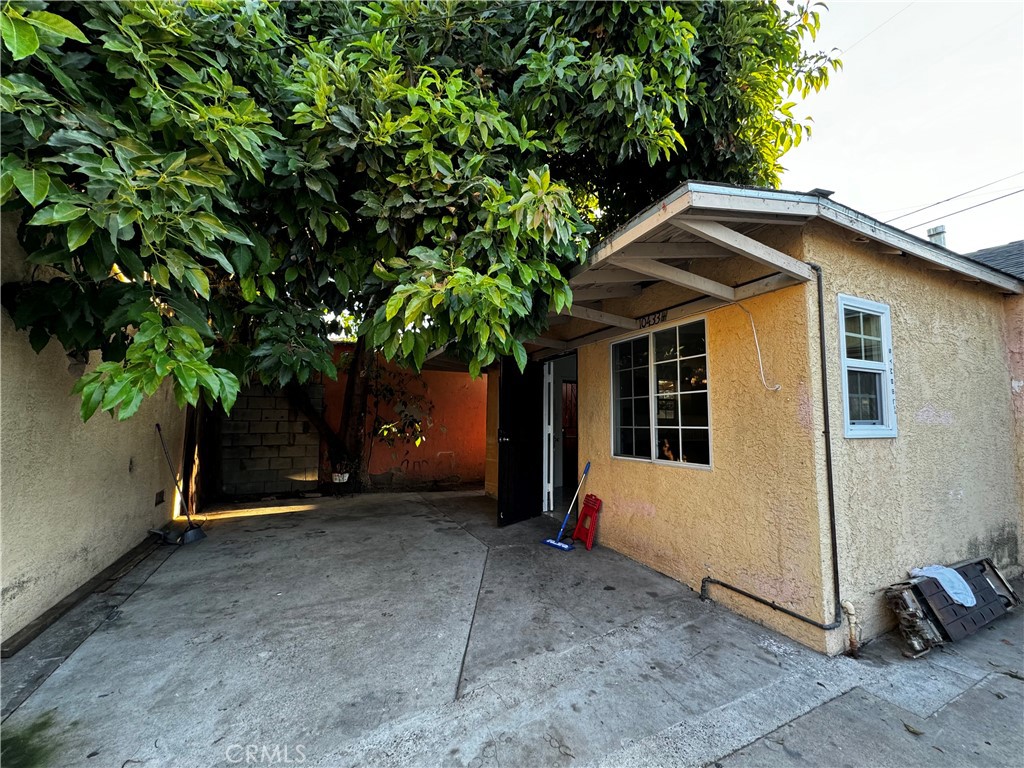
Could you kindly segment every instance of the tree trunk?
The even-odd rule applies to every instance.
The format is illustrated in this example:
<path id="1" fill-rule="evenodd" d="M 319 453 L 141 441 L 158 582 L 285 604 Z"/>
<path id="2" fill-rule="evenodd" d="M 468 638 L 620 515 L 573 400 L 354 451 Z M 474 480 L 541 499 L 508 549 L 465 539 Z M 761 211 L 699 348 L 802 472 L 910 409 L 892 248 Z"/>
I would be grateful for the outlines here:
<path id="1" fill-rule="evenodd" d="M 344 450 L 341 439 L 325 420 L 322 413 L 314 407 L 304 387 L 293 380 L 286 385 L 283 390 L 291 406 L 301 413 L 316 429 L 327 445 L 329 455 L 332 467 L 344 461 Z"/>
<path id="2" fill-rule="evenodd" d="M 366 433 L 366 416 L 369 391 L 366 373 L 367 349 L 366 340 L 360 336 L 355 343 L 346 383 L 341 425 L 341 442 L 347 460 L 355 475 L 355 491 L 361 490 L 364 482 L 364 474 L 368 467 L 363 467 L 363 461 Z"/>
<path id="3" fill-rule="evenodd" d="M 348 369 L 344 395 L 340 429 L 336 432 L 327 422 L 322 413 L 313 406 L 304 387 L 294 380 L 288 383 L 283 390 L 291 405 L 303 415 L 316 429 L 326 444 L 332 471 L 351 472 L 354 491 L 360 491 L 364 483 L 363 453 L 365 444 L 365 427 L 367 403 L 369 392 L 365 371 L 367 354 L 365 341 L 361 338 L 356 342 Z"/>

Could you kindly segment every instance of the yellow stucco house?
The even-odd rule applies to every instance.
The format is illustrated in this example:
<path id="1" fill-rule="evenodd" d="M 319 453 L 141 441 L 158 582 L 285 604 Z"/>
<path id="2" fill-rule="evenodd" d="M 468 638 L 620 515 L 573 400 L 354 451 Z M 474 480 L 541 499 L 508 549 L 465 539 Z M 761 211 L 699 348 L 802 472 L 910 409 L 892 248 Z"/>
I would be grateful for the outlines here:
<path id="1" fill-rule="evenodd" d="M 498 498 L 498 523 L 564 509 L 583 465 L 592 463 L 585 491 L 603 499 L 597 541 L 692 586 L 733 609 L 827 653 L 840 653 L 850 641 L 846 606 L 856 611 L 863 640 L 893 626 L 880 589 L 903 578 L 911 567 L 988 555 L 1009 577 L 1019 573 L 1024 522 L 1024 276 L 976 262 L 835 203 L 825 192 L 796 193 L 689 182 L 594 247 L 588 262 L 571 276 L 575 303 L 529 346 L 532 361 L 521 374 L 513 363 L 488 376 L 487 489 Z M 176 455 L 186 426 L 167 390 L 149 400 L 127 426 L 97 419 L 81 424 L 77 401 L 67 395 L 76 374 L 56 344 L 38 356 L 3 313 L 3 398 L 22 405 L 3 410 L 3 625 L 5 642 L 171 517 L 178 501 L 154 425 L 161 422 Z M 2 219 L 3 282 L 23 278 L 24 261 L 12 221 Z"/>
<path id="2" fill-rule="evenodd" d="M 880 589 L 907 576 L 908 568 L 989 555 L 1007 576 L 1020 572 L 1024 475 L 1024 281 L 882 223 L 831 200 L 827 191 L 799 193 L 690 182 L 645 211 L 596 246 L 571 279 L 575 303 L 535 344 L 525 373 L 506 365 L 493 382 L 487 487 L 499 499 L 499 524 L 539 511 L 563 511 L 574 473 L 592 463 L 585 490 L 603 499 L 598 541 L 824 653 L 839 653 L 849 645 L 848 611 L 855 611 L 862 641 L 894 626 Z"/>

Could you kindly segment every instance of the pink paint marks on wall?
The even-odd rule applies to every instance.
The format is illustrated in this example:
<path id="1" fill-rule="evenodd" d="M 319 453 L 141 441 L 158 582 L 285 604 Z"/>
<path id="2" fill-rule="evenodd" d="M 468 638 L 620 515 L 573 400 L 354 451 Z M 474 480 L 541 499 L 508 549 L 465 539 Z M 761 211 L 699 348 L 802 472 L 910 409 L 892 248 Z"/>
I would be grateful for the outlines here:
<path id="1" fill-rule="evenodd" d="M 955 419 L 953 413 L 947 410 L 940 410 L 929 404 L 915 412 L 915 421 L 920 424 L 924 424 L 934 426 L 953 426 Z"/>
<path id="2" fill-rule="evenodd" d="M 1007 299 L 1005 306 L 1005 321 L 1004 331 L 1007 348 L 1011 382 L 1011 395 L 1013 407 L 1017 415 L 1018 424 L 1024 422 L 1024 295 Z"/>
<path id="3" fill-rule="evenodd" d="M 1011 416 L 1014 420 L 1014 428 L 1018 447 L 1017 456 L 1017 469 L 1018 479 L 1024 478 L 1024 296 L 1017 296 L 1005 300 L 1005 320 L 1004 331 L 1006 340 L 1010 378 L 1010 392 Z"/>
<path id="4" fill-rule="evenodd" d="M 813 403 L 809 389 L 805 381 L 800 381 L 797 387 L 797 417 L 799 425 L 804 432 L 810 434 L 813 430 Z"/>
<path id="5" fill-rule="evenodd" d="M 604 500 L 603 513 L 611 511 L 615 514 L 625 516 L 632 516 L 646 518 L 654 518 L 656 515 L 656 508 L 654 504 L 650 502 L 635 498 L 627 498 L 625 499 L 616 499 Z"/>

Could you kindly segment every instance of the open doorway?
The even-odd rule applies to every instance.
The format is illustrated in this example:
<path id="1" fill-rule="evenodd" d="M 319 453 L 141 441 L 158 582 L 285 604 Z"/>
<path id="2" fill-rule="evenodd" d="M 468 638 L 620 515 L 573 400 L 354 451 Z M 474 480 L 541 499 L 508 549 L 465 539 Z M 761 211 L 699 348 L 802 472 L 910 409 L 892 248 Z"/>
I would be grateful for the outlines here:
<path id="1" fill-rule="evenodd" d="M 561 513 L 572 499 L 578 480 L 577 474 L 579 461 L 578 434 L 578 387 L 576 354 L 572 353 L 545 363 L 545 467 L 544 471 L 545 501 L 545 511 Z"/>
<path id="2" fill-rule="evenodd" d="M 563 514 L 575 491 L 579 461 L 577 408 L 578 394 L 576 353 L 543 362 L 529 361 L 522 372 L 513 359 L 502 359 L 494 393 L 496 405 L 492 427 L 495 437 L 496 479 L 493 470 L 491 476 L 498 503 L 498 526 L 506 525 L 530 518 L 545 512 Z"/>
<path id="3" fill-rule="evenodd" d="M 502 358 L 499 365 L 499 376 L 497 390 L 497 525 L 503 526 L 537 516 L 544 511 L 544 485 L 546 453 L 542 451 L 547 420 L 545 378 L 546 364 L 530 361 L 521 372 L 513 358 Z"/>

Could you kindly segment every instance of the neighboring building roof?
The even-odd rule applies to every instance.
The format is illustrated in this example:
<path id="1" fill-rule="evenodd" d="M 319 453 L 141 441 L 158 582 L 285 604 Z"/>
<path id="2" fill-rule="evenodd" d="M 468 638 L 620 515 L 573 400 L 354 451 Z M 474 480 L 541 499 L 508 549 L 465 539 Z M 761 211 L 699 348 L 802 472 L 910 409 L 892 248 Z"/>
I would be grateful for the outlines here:
<path id="1" fill-rule="evenodd" d="M 967 258 L 986 265 L 1022 280 L 1024 280 L 1024 240 L 1018 240 L 998 246 L 994 246 L 963 255 Z"/>

